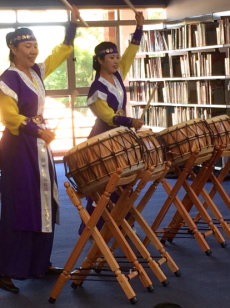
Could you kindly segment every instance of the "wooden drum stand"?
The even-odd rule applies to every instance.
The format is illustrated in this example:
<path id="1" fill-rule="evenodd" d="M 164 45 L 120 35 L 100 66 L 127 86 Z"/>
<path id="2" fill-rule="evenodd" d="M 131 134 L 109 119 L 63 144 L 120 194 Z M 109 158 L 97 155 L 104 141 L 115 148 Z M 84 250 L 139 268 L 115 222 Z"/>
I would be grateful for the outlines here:
<path id="1" fill-rule="evenodd" d="M 151 228 L 156 232 L 156 230 L 159 226 L 167 212 L 171 204 L 174 203 L 177 209 L 177 211 L 168 227 L 158 231 L 157 233 L 163 233 L 162 242 L 167 240 L 171 242 L 181 227 L 186 223 L 186 224 L 198 242 L 201 248 L 208 256 L 212 253 L 205 239 L 206 235 L 213 234 L 218 242 L 222 247 L 226 246 L 225 240 L 213 222 L 211 218 L 198 198 L 198 196 L 201 192 L 211 173 L 216 162 L 219 158 L 223 150 L 216 148 L 213 152 L 213 154 L 207 158 L 203 157 L 198 157 L 198 152 L 194 152 L 186 163 L 183 171 L 181 172 L 179 168 L 175 166 L 175 171 L 178 176 L 178 180 L 172 189 L 170 185 L 165 179 L 162 183 L 163 187 L 167 193 L 168 197 L 165 202 L 153 223 Z M 197 226 L 189 214 L 189 213 L 194 203 L 201 216 L 208 225 L 210 229 L 205 235 L 201 234 L 198 229 Z M 190 187 L 186 179 L 187 175 L 191 172 L 193 165 L 199 164 L 203 161 L 205 162 Z M 181 202 L 177 196 L 178 190 L 183 186 L 187 193 Z M 221 217 L 219 212 L 212 200 L 210 200 L 209 204 L 213 211 Z M 222 221 L 222 225 L 227 232 L 228 227 L 226 222 Z M 146 237 L 144 243 L 147 247 L 149 241 Z"/>
<path id="2" fill-rule="evenodd" d="M 142 282 L 148 289 L 149 291 L 153 290 L 152 284 L 150 280 L 141 265 L 137 263 L 136 257 L 122 235 L 118 227 L 114 222 L 106 208 L 108 202 L 111 194 L 119 183 L 120 175 L 123 170 L 119 169 L 112 175 L 103 193 L 99 198 L 96 207 L 91 216 L 89 215 L 87 211 L 82 205 L 80 198 L 83 197 L 76 192 L 67 181 L 65 184 L 67 193 L 69 196 L 73 204 L 77 207 L 79 214 L 85 225 L 85 227 L 74 248 L 67 262 L 64 267 L 63 273 L 59 277 L 50 295 L 49 302 L 54 303 L 59 295 L 66 282 L 72 277 L 76 277 L 76 272 L 71 273 L 90 236 L 92 236 L 98 248 L 103 255 L 111 270 L 112 271 L 127 297 L 133 304 L 137 301 L 135 293 L 129 283 L 129 279 L 139 275 Z M 122 246 L 129 258 L 135 265 L 136 270 L 134 274 L 127 277 L 122 273 L 118 264 L 99 231 L 96 226 L 99 219 L 104 212 L 110 222 L 111 228 L 116 235 L 117 239 Z M 122 178 L 122 184 L 124 184 L 124 178 Z"/>

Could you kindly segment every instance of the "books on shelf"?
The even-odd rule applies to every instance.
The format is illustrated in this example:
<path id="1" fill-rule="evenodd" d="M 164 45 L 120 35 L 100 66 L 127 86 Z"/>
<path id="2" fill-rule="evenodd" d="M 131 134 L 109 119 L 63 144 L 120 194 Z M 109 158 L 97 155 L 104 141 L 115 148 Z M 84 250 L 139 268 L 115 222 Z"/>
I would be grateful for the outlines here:
<path id="1" fill-rule="evenodd" d="M 179 104 L 196 104 L 219 105 L 225 105 L 225 80 L 199 80 L 197 81 L 183 81 L 177 82 L 167 81 L 157 82 L 157 91 L 155 91 L 152 101 L 154 103 Z M 131 81 L 130 84 L 130 97 L 131 101 L 140 102 L 147 102 L 149 98 L 150 93 L 154 83 L 146 81 L 145 82 L 137 81 Z"/>
<path id="2" fill-rule="evenodd" d="M 193 77 L 216 76 L 220 76 L 229 75 L 230 70 L 229 59 L 225 52 L 217 52 L 205 52 L 187 53 L 183 55 L 174 55 L 170 56 L 166 53 L 165 56 L 153 57 L 146 56 L 145 58 L 136 58 L 133 63 L 130 70 L 129 75 L 130 78 L 142 79 L 147 78 L 186 78 Z"/>
<path id="3" fill-rule="evenodd" d="M 206 119 L 211 118 L 211 108 L 184 107 L 171 107 L 171 109 L 163 106 L 151 106 L 147 111 L 144 118 L 146 125 L 154 127 L 161 127 L 163 128 L 171 126 L 197 118 Z M 134 118 L 140 118 L 142 114 L 143 110 L 143 106 L 131 106 L 131 116 Z"/>
<path id="4" fill-rule="evenodd" d="M 211 109 L 209 108 L 204 108 L 186 107 L 174 107 L 174 111 L 172 114 L 172 125 L 174 125 L 179 124 L 179 123 L 188 121 L 192 119 L 200 118 L 204 120 L 205 119 L 207 119 L 211 117 Z"/>
<path id="5" fill-rule="evenodd" d="M 230 99 L 226 96 L 230 91 L 230 86 L 227 87 L 226 75 L 230 77 L 230 47 L 223 44 L 230 44 L 230 16 L 223 16 L 219 20 L 211 21 L 192 22 L 179 23 L 174 27 L 170 25 L 164 29 L 144 31 L 139 50 L 142 54 L 138 55 L 133 64 L 130 70 L 130 100 L 137 103 L 131 106 L 131 115 L 136 118 L 140 118 L 144 107 L 148 100 L 155 80 L 157 83 L 157 88 L 152 99 L 151 104 L 145 115 L 144 119 L 147 125 L 162 128 L 170 126 L 196 118 L 207 119 L 224 113 L 226 104 Z"/>
<path id="6" fill-rule="evenodd" d="M 220 44 L 229 43 L 229 16 L 224 18 L 216 21 L 190 23 L 179 26 L 169 29 L 152 30 L 144 31 L 138 53 L 139 52 L 160 52 L 164 51 L 182 49 L 199 47 L 210 46 Z M 133 33 L 128 40 L 131 41 Z"/>
<path id="7" fill-rule="evenodd" d="M 220 80 L 217 80 L 213 81 L 198 81 L 196 82 L 197 92 L 197 103 L 199 104 L 220 105 L 224 105 L 225 103 L 225 86 L 224 81 Z"/>
<path id="8" fill-rule="evenodd" d="M 130 89 L 130 97 L 131 101 L 141 102 L 143 101 L 147 102 L 149 100 L 150 94 L 154 85 L 154 83 L 150 82 L 141 82 L 135 81 L 129 83 Z M 157 102 L 161 101 L 162 103 L 163 99 L 162 90 L 163 84 L 159 84 L 157 87 L 157 89 L 154 93 L 154 95 L 152 99 L 152 102 Z"/>
<path id="9" fill-rule="evenodd" d="M 167 108 L 165 107 L 160 106 L 158 107 L 151 106 L 146 112 L 144 118 L 146 125 L 158 127 L 167 127 Z M 140 118 L 142 114 L 143 110 L 143 107 L 139 106 L 132 106 L 131 109 L 131 116 L 134 118 Z"/>

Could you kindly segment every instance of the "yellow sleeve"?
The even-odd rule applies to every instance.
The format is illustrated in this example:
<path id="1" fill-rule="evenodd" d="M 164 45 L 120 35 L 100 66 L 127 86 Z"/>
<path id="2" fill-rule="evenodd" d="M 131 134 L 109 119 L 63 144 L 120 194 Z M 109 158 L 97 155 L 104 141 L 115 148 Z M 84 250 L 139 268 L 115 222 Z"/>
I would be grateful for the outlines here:
<path id="1" fill-rule="evenodd" d="M 124 53 L 120 59 L 119 64 L 120 70 L 122 75 L 122 79 L 123 81 L 126 77 L 127 73 L 128 73 L 133 62 L 137 52 L 139 48 L 139 45 L 137 45 L 130 43 L 128 47 L 126 49 Z"/>
<path id="2" fill-rule="evenodd" d="M 25 116 L 19 114 L 19 110 L 17 104 L 17 102 L 11 97 L 5 94 L 0 90 L 0 102 L 1 118 L 4 125 L 9 129 L 11 133 L 15 135 L 19 135 L 19 128 L 21 124 L 26 118 Z"/>
<path id="3" fill-rule="evenodd" d="M 99 98 L 90 106 L 90 107 L 95 115 L 100 118 L 110 126 L 116 127 L 113 122 L 113 117 L 117 114 L 115 114 L 113 109 L 109 107 L 107 102 Z"/>
<path id="4" fill-rule="evenodd" d="M 54 70 L 60 66 L 63 61 L 67 59 L 73 50 L 74 49 L 72 45 L 59 44 L 61 45 L 57 45 L 52 51 L 51 55 L 48 56 L 44 62 L 46 67 L 44 79 L 50 75 Z"/>

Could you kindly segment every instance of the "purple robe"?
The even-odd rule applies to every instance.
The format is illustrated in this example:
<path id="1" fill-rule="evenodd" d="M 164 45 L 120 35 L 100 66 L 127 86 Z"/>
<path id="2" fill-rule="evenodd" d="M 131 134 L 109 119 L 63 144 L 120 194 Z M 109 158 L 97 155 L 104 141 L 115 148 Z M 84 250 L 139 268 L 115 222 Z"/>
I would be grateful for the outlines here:
<path id="1" fill-rule="evenodd" d="M 94 81 L 91 86 L 89 91 L 87 103 L 89 106 L 95 102 L 99 98 L 107 102 L 109 107 L 113 109 L 116 114 L 118 109 L 122 109 L 125 114 L 127 100 L 126 97 L 126 90 L 121 77 L 120 73 L 117 71 L 114 76 L 116 87 L 101 77 L 99 73 L 97 74 Z M 105 122 L 101 118 L 97 117 L 95 124 L 89 136 L 89 138 L 102 133 L 109 130 L 113 129 L 115 127 L 110 126 Z M 123 119 L 123 126 L 130 126 L 130 119 L 126 117 L 118 116 L 117 117 L 121 122 Z"/>
<path id="2" fill-rule="evenodd" d="M 50 265 L 50 256 L 53 242 L 54 226 L 55 222 L 58 222 L 58 195 L 55 171 L 51 152 L 49 148 L 42 139 L 38 138 L 38 129 L 45 128 L 44 119 L 38 123 L 31 118 L 43 114 L 45 99 L 45 92 L 42 79 L 42 66 L 35 64 L 29 71 L 39 87 L 37 88 L 25 74 L 14 67 L 11 67 L 2 74 L 1 78 L 0 87 L 3 92 L 16 100 L 20 114 L 28 118 L 27 124 L 20 126 L 19 135 L 14 135 L 6 127 L 1 140 L 1 157 L 2 167 L 1 190 L 2 191 L 1 198 L 2 205 L 1 212 L 0 235 L 0 275 L 6 276 L 17 279 L 24 279 L 43 275 Z"/>

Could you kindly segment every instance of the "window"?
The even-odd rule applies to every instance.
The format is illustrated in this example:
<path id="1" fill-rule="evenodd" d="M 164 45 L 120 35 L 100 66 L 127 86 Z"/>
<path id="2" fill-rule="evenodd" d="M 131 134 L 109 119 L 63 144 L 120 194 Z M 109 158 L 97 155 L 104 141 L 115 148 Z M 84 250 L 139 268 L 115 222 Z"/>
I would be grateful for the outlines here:
<path id="1" fill-rule="evenodd" d="M 116 29 L 113 27 L 96 27 L 98 28 L 92 27 L 94 28 L 77 28 L 77 36 L 74 43 L 75 68 L 76 80 L 76 87 L 89 87 L 92 83 L 94 71 L 92 65 L 93 63 L 94 49 L 97 45 L 103 41 L 110 41 L 116 44 Z"/>
<path id="2" fill-rule="evenodd" d="M 9 55 L 10 51 L 7 45 L 6 44 L 6 37 L 7 33 L 14 31 L 14 29 L 12 28 L 7 28 L 5 29 L 0 29 L 0 40 L 2 43 L 1 42 L 0 55 L 0 75 L 10 66 Z"/>
<path id="3" fill-rule="evenodd" d="M 59 22 L 64 22 L 68 21 L 68 17 L 67 12 L 66 10 L 32 10 L 34 11 L 26 10 L 19 10 L 17 13 L 17 19 L 19 23 L 40 23 Z"/>
<path id="4" fill-rule="evenodd" d="M 0 24 L 3 23 L 15 23 L 16 21 L 16 12 L 8 10 L 2 10 L 4 11 L 0 11 Z"/>
<path id="5" fill-rule="evenodd" d="M 158 9 L 148 9 L 146 10 L 147 14 L 146 18 L 149 20 L 160 19 L 166 19 L 166 10 L 164 9 L 160 9 L 160 8 Z"/>
<path id="6" fill-rule="evenodd" d="M 89 88 L 94 78 L 94 72 L 92 66 L 92 62 L 94 53 L 94 49 L 101 41 L 111 41 L 117 44 L 119 51 L 123 54 L 127 46 L 130 33 L 135 31 L 135 15 L 132 10 L 128 9 L 116 10 L 118 9 L 98 9 L 90 10 L 85 9 L 80 10 L 82 18 L 90 24 L 89 28 L 78 26 L 76 37 L 74 43 L 74 52 L 71 57 L 57 68 L 44 82 L 47 93 L 44 116 L 48 125 L 51 129 L 55 129 L 56 135 L 56 139 L 50 144 L 55 156 L 63 156 L 65 152 L 74 146 L 86 140 L 96 119 L 92 112 L 87 106 L 87 96 Z M 9 49 L 5 43 L 5 37 L 7 33 L 25 25 L 32 29 L 38 41 L 39 53 L 36 63 L 43 62 L 55 46 L 63 42 L 65 34 L 65 28 L 70 18 L 70 12 L 66 10 L 20 10 L 16 11 L 10 10 L 0 10 L 0 38 L 1 42 L 0 57 L 0 74 L 9 67 Z M 165 18 L 165 9 L 138 9 L 138 10 L 143 11 L 146 20 Z M 76 88 L 80 94 L 71 103 L 71 95 Z M 3 127 L 4 126 L 0 126 L 0 138 Z"/>
<path id="7" fill-rule="evenodd" d="M 90 21 L 113 20 L 117 20 L 117 11 L 115 10 L 102 10 L 98 9 L 92 10 L 86 10 L 82 9 L 84 10 L 80 10 L 81 16 L 85 21 Z"/>

